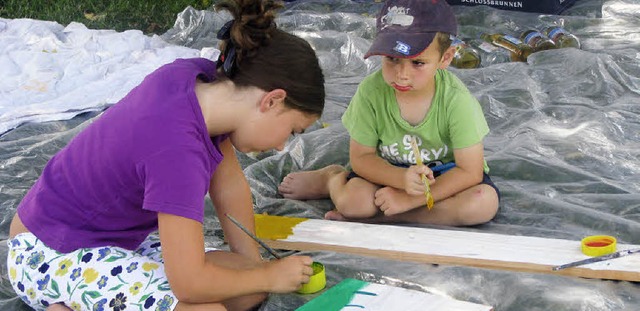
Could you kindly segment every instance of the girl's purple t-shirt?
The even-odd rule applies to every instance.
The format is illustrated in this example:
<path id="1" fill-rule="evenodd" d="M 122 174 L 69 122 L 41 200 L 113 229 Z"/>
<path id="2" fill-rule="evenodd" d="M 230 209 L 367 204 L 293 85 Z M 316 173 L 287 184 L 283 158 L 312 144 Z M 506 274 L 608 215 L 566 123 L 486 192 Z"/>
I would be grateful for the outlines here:
<path id="1" fill-rule="evenodd" d="M 108 109 L 74 138 L 48 162 L 41 175 L 17 208 L 18 214 L 27 228 L 49 247 L 64 253 L 85 247 L 112 246 L 134 249 L 158 226 L 157 220 L 159 212 L 176 215 L 202 222 L 204 215 L 204 201 L 212 174 L 223 158 L 218 146 L 228 135 L 209 137 L 200 106 L 195 94 L 195 80 L 213 81 L 215 77 L 215 63 L 207 59 L 195 58 L 177 60 L 161 67 L 149 75 L 121 101 Z"/>

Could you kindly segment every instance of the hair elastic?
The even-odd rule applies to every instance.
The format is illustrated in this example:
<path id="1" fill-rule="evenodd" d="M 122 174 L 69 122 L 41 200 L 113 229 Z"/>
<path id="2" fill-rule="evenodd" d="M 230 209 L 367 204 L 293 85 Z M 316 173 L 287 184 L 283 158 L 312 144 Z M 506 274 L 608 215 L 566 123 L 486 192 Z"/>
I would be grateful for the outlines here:
<path id="1" fill-rule="evenodd" d="M 231 37 L 231 29 L 233 25 L 235 20 L 232 19 L 224 24 L 220 29 L 217 34 L 217 39 L 222 40 L 227 40 L 227 44 L 224 52 L 218 59 L 216 67 L 218 68 L 222 67 L 223 71 L 227 77 L 232 78 L 235 73 L 236 69 L 236 48 L 234 43 Z"/>

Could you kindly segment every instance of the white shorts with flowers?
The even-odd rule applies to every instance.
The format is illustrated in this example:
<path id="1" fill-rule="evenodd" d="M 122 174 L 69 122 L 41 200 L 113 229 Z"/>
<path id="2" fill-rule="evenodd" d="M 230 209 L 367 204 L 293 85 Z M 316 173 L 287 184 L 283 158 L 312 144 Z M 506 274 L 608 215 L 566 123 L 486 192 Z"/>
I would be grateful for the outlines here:
<path id="1" fill-rule="evenodd" d="M 159 238 L 152 234 L 134 251 L 116 247 L 83 248 L 69 253 L 60 253 L 48 247 L 31 233 L 23 233 L 8 241 L 9 250 L 7 258 L 9 277 L 14 290 L 23 301 L 36 310 L 44 310 L 51 304 L 61 302 L 73 310 L 107 311 L 137 310 L 172 311 L 178 302 L 170 288 L 164 270 Z"/>

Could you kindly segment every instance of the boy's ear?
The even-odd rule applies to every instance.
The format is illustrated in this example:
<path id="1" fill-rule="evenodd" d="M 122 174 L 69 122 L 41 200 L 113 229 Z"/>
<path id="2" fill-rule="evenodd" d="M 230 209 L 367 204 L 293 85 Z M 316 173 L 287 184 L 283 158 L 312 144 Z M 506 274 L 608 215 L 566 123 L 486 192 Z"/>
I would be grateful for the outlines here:
<path id="1" fill-rule="evenodd" d="M 260 111 L 263 112 L 278 106 L 281 104 L 284 104 L 284 100 L 286 97 L 286 91 L 282 89 L 275 89 L 266 93 L 265 93 L 260 102 Z"/>
<path id="2" fill-rule="evenodd" d="M 449 66 L 452 61 L 455 54 L 456 48 L 452 46 L 450 46 L 443 54 L 441 59 L 441 63 L 439 67 L 439 69 L 445 69 Z"/>

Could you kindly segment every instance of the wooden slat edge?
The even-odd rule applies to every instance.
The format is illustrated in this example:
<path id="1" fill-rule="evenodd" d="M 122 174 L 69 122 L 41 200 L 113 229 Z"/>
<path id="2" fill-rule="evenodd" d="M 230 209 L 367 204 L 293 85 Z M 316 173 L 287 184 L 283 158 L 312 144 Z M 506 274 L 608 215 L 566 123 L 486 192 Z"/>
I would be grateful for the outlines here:
<path id="1" fill-rule="evenodd" d="M 438 264 L 458 266 L 466 266 L 498 270 L 503 270 L 523 272 L 541 273 L 597 279 L 604 279 L 640 282 L 640 273 L 638 272 L 615 270 L 596 270 L 578 267 L 555 271 L 551 270 L 553 266 L 530 263 L 508 262 L 504 261 L 481 259 L 473 259 L 449 256 L 433 255 L 365 248 L 353 247 L 307 242 L 292 242 L 277 240 L 271 240 L 265 239 L 264 242 L 273 248 L 280 249 L 304 251 L 328 251 L 342 253 L 346 253 L 371 257 L 376 257 L 402 261 L 407 261 L 432 264 Z"/>

